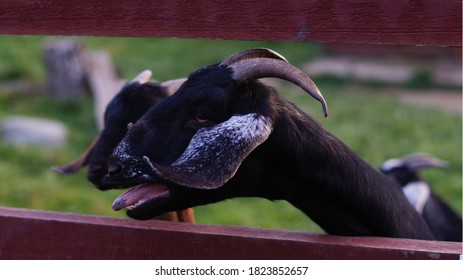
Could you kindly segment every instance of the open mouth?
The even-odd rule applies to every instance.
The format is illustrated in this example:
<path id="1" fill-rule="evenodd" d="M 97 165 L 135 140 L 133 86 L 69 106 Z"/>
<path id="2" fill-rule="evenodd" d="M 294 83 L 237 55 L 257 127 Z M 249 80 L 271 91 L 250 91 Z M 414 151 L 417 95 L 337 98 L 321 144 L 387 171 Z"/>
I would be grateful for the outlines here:
<path id="1" fill-rule="evenodd" d="M 159 202 L 159 203 L 165 200 L 170 196 L 170 192 L 166 185 L 159 183 L 145 183 L 133 187 L 129 189 L 125 192 L 115 199 L 112 205 L 113 210 L 118 211 L 125 208 L 129 210 L 133 210 L 147 203 Z"/>

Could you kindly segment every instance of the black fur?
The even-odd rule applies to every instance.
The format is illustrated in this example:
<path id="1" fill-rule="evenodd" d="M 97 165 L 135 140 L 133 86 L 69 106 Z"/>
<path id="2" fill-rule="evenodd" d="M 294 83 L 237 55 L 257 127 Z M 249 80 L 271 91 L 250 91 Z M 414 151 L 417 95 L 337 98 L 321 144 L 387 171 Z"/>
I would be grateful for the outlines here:
<path id="1" fill-rule="evenodd" d="M 166 200 L 147 203 L 128 211 L 129 216 L 139 219 L 147 219 L 160 213 L 215 202 L 234 197 L 261 197 L 273 200 L 285 199 L 308 215 L 328 233 L 340 235 L 369 235 L 421 239 L 434 239 L 432 234 L 422 218 L 411 206 L 393 182 L 363 161 L 359 157 L 312 118 L 281 97 L 271 88 L 257 81 L 234 81 L 230 69 L 214 65 L 195 72 L 176 93 L 149 110 L 128 133 L 122 142 L 127 153 L 123 156 L 114 152 L 110 159 L 110 169 L 114 171 L 102 182 L 109 187 L 123 186 L 146 182 L 162 181 L 170 188 L 170 196 Z M 209 190 L 200 190 L 177 185 L 166 181 L 141 162 L 144 155 L 157 163 L 167 165 L 178 159 L 198 129 L 220 123 L 235 115 L 247 114 L 251 112 L 257 113 L 270 119 L 273 125 L 273 133 L 244 160 L 235 176 L 220 188 Z M 128 173 L 129 163 L 139 162 L 139 173 Z"/>
<path id="2" fill-rule="evenodd" d="M 156 104 L 169 95 L 167 89 L 156 83 L 146 83 L 142 84 L 136 83 L 132 83 L 123 87 L 119 93 L 111 100 L 106 109 L 104 117 L 104 128 L 101 133 L 98 141 L 93 148 L 89 156 L 88 161 L 89 168 L 87 175 L 88 180 L 101 189 L 105 189 L 101 184 L 101 180 L 107 173 L 107 161 L 113 150 L 123 138 L 127 131 L 127 126 L 130 122 L 135 123 L 148 109 Z"/>
<path id="3" fill-rule="evenodd" d="M 404 187 L 411 183 L 418 182 L 422 182 L 430 187 L 431 192 L 429 198 L 424 206 L 422 215 L 437 240 L 462 242 L 462 231 L 463 225 L 461 216 L 456 213 L 450 206 L 441 199 L 421 177 L 417 171 L 412 169 L 405 165 L 401 165 L 388 170 L 382 170 L 382 172 L 389 176 L 400 184 L 400 186 Z"/>

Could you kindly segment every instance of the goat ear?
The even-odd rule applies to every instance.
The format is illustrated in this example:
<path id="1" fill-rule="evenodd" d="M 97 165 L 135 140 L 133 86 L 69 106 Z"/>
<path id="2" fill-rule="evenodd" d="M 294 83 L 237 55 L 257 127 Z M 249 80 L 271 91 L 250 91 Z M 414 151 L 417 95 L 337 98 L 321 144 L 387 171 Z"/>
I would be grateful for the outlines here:
<path id="1" fill-rule="evenodd" d="M 98 141 L 100 137 L 96 137 L 93 141 L 89 146 L 82 154 L 81 156 L 69 164 L 64 166 L 53 166 L 52 169 L 53 171 L 58 173 L 67 175 L 69 174 L 73 174 L 79 171 L 80 169 L 88 164 L 89 154 L 90 156 L 91 152 Z"/>
<path id="2" fill-rule="evenodd" d="M 160 85 L 166 88 L 169 96 L 175 93 L 187 79 L 185 78 L 179 78 L 181 79 L 170 80 L 160 83 Z"/>
<path id="3" fill-rule="evenodd" d="M 200 129 L 192 138 L 188 146 L 181 156 L 173 163 L 168 166 L 157 164 L 151 161 L 148 157 L 144 157 L 145 162 L 149 164 L 155 173 L 156 173 L 166 180 L 180 185 L 200 189 L 215 189 L 220 187 L 233 177 L 244 159 L 259 145 L 267 139 L 272 130 L 272 125 L 270 120 L 263 116 L 255 114 L 249 114 L 245 115 L 233 116 L 228 120 L 215 126 Z"/>

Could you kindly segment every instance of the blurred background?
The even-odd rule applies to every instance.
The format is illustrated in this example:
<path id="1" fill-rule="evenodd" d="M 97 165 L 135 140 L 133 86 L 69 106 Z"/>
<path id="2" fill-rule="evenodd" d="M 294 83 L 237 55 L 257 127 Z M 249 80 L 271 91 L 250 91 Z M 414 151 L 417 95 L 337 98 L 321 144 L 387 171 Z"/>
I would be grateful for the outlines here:
<path id="1" fill-rule="evenodd" d="M 98 123 L 95 116 L 95 95 L 88 85 L 69 87 L 69 95 L 57 92 L 52 80 L 60 80 L 59 73 L 50 74 L 49 48 L 57 42 L 75 42 L 77 52 L 105 53 L 118 80 L 129 80 L 146 68 L 152 70 L 154 79 L 160 81 L 184 77 L 201 67 L 219 62 L 234 52 L 249 48 L 262 47 L 271 48 L 286 57 L 289 62 L 299 67 L 311 77 L 324 95 L 330 110 L 329 118 L 323 118 L 319 104 L 297 87 L 281 80 L 265 79 L 268 83 L 277 88 L 281 94 L 318 120 L 329 130 L 373 166 L 377 167 L 387 159 L 417 152 L 424 152 L 449 162 L 449 168 L 423 170 L 422 175 L 432 186 L 434 190 L 458 212 L 462 212 L 462 115 L 461 86 L 462 66 L 461 49 L 424 47 L 329 45 L 303 43 L 174 39 L 149 39 L 86 37 L 53 37 L 0 35 L 0 124 L 2 128 L 0 142 L 0 206 L 14 207 L 124 217 L 125 212 L 114 212 L 110 205 L 122 190 L 98 191 L 86 179 L 86 168 L 73 176 L 64 176 L 51 172 L 51 166 L 66 164 L 80 155 L 98 133 Z M 320 228 L 287 202 L 253 198 L 240 198 L 195 208 L 197 223 L 237 225 L 321 232 Z M 43 144 L 29 144 L 26 139 L 21 143 L 7 135 L 10 120 L 18 121 L 18 117 L 50 124 L 55 139 L 47 138 Z M 32 127 L 39 128 L 39 123 L 32 122 Z"/>

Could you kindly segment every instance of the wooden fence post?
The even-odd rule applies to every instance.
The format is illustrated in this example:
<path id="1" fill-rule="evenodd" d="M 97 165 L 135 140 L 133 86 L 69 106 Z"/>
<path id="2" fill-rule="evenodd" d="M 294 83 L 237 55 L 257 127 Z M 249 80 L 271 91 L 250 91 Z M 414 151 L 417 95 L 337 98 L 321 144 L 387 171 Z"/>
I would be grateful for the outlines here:
<path id="1" fill-rule="evenodd" d="M 50 94 L 61 99 L 75 99 L 81 96 L 85 93 L 85 60 L 83 54 L 83 46 L 81 42 L 74 40 L 58 40 L 56 41 L 49 41 L 45 43 L 44 50 L 44 56 L 47 73 L 47 88 Z"/>

